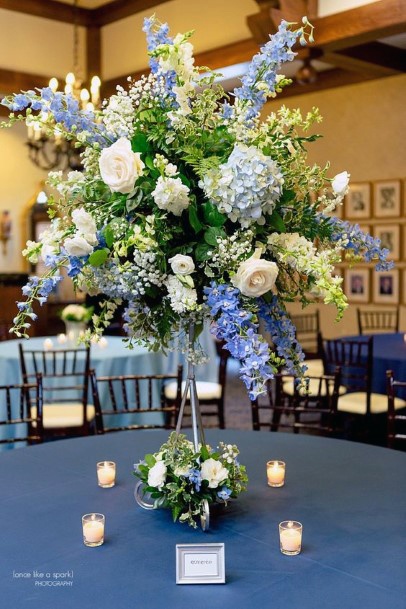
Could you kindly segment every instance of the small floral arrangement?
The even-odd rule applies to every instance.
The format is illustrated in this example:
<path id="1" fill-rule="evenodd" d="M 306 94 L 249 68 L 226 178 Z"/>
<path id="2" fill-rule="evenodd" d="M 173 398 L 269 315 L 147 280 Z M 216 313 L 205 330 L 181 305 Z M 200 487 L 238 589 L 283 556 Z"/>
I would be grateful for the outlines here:
<path id="1" fill-rule="evenodd" d="M 93 311 L 93 307 L 87 307 L 83 305 L 72 304 L 68 305 L 61 311 L 60 316 L 63 321 L 67 321 L 80 322 L 88 323 L 92 316 Z"/>
<path id="2" fill-rule="evenodd" d="M 245 467 L 239 464 L 237 457 L 239 453 L 238 448 L 234 445 L 220 443 L 217 451 L 202 443 L 196 451 L 193 443 L 187 439 L 185 435 L 174 432 L 169 436 L 168 441 L 162 445 L 157 453 L 147 454 L 142 462 L 136 465 L 134 474 L 144 483 L 144 492 L 148 492 L 154 500 L 154 508 L 171 508 L 174 521 L 186 522 L 196 529 L 196 520 L 202 513 L 204 499 L 210 504 L 217 503 L 226 505 L 229 499 L 237 497 L 242 491 L 246 490 L 247 477 Z"/>
<path id="3" fill-rule="evenodd" d="M 6 127 L 21 119 L 36 123 L 82 148 L 83 172 L 51 172 L 49 182 L 58 192 L 51 212 L 52 224 L 38 242 L 29 242 L 23 252 L 31 263 L 42 257 L 48 269 L 43 277 L 31 277 L 23 290 L 26 300 L 18 303 L 19 312 L 14 321 L 14 333 L 23 337 L 35 316 L 33 302 L 43 303 L 61 279 L 64 267 L 78 290 L 100 296 L 101 306 L 84 340 L 100 337 L 109 324 L 118 306 L 122 308 L 129 348 L 136 342 L 156 351 L 183 344 L 190 362 L 202 359 L 197 338 L 190 350 L 188 341 L 181 342 L 191 324 L 198 329 L 210 321 L 213 333 L 241 363 L 240 375 L 252 400 L 265 391 L 266 383 L 282 365 L 298 378 L 305 374 L 304 357 L 285 304 L 290 302 L 335 304 L 339 320 L 348 304 L 334 266 L 345 256 L 349 262 L 377 260 L 377 270 L 388 270 L 393 263 L 385 261 L 389 250 L 381 249 L 379 240 L 333 215 L 349 189 L 349 175 L 345 170 L 334 177 L 328 177 L 329 166 L 308 165 L 306 147 L 319 137 L 308 132 L 321 118 L 316 107 L 305 116 L 283 106 L 261 119 L 264 104 L 291 82 L 279 73 L 283 63 L 295 59 L 294 45 L 312 40 L 313 28 L 305 16 L 300 24 L 283 22 L 251 62 L 240 86 L 228 95 L 217 82 L 218 75 L 194 64 L 191 32 L 171 37 L 168 26 L 153 17 L 144 21 L 152 72 L 108 98 L 100 112 L 80 111 L 78 102 L 71 96 L 47 88 L 15 94 L 1 101 L 12 111 Z M 271 350 L 260 330 L 261 321 L 271 337 L 276 350 Z"/>

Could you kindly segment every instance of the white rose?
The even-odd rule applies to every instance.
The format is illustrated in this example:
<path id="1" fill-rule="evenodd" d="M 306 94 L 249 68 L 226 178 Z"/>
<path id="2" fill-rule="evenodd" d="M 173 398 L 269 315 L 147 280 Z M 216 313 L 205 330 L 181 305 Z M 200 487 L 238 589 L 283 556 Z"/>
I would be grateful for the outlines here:
<path id="1" fill-rule="evenodd" d="M 145 166 L 140 157 L 140 153 L 133 153 L 130 141 L 122 137 L 109 147 L 102 150 L 99 161 L 99 166 L 102 179 L 110 188 L 112 192 L 129 193 L 133 190 L 135 182 L 142 174 Z"/>
<path id="2" fill-rule="evenodd" d="M 338 174 L 333 178 L 332 183 L 332 188 L 335 194 L 340 195 L 338 196 L 343 196 L 347 193 L 348 189 L 350 174 L 346 171 L 345 171 Z"/>
<path id="3" fill-rule="evenodd" d="M 44 262 L 46 262 L 46 257 L 51 256 L 55 255 L 57 251 L 54 245 L 48 244 L 47 245 L 46 243 L 42 245 L 41 252 L 41 257 Z"/>
<path id="4" fill-rule="evenodd" d="M 201 473 L 202 479 L 209 481 L 208 488 L 217 488 L 221 482 L 228 478 L 228 470 L 218 461 L 214 459 L 210 458 L 203 462 L 201 469 Z"/>
<path id="5" fill-rule="evenodd" d="M 163 485 L 165 481 L 167 471 L 167 467 L 163 461 L 157 461 L 153 467 L 149 470 L 148 477 L 148 486 L 155 487 L 160 489 Z"/>
<path id="6" fill-rule="evenodd" d="M 93 252 L 93 246 L 88 243 L 85 238 L 79 235 L 75 235 L 73 238 L 66 239 L 64 245 L 67 252 L 69 256 L 74 256 L 79 257 L 88 255 Z"/>
<path id="7" fill-rule="evenodd" d="M 169 260 L 172 270 L 174 274 L 184 275 L 188 275 L 195 271 L 195 267 L 193 259 L 189 256 L 184 255 L 180 254 L 177 254 Z"/>
<path id="8" fill-rule="evenodd" d="M 91 215 L 82 208 L 77 208 L 72 213 L 72 219 L 79 233 L 84 234 L 90 233 L 91 234 L 95 234 L 97 229 L 95 221 Z"/>
<path id="9" fill-rule="evenodd" d="M 250 297 L 258 297 L 264 294 L 273 288 L 278 274 L 278 268 L 276 263 L 269 261 L 260 259 L 261 251 L 259 247 L 252 256 L 241 264 L 238 269 L 236 274 L 232 278 L 233 285 L 240 290 L 243 295 Z"/>

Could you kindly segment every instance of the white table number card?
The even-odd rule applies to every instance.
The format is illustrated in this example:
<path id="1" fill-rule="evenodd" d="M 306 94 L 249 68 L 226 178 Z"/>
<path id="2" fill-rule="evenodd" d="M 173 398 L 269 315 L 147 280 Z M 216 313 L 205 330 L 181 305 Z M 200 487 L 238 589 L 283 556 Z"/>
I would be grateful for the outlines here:
<path id="1" fill-rule="evenodd" d="M 225 554 L 224 543 L 210 543 L 206 544 L 176 544 L 176 584 L 218 584 L 225 583 Z"/>

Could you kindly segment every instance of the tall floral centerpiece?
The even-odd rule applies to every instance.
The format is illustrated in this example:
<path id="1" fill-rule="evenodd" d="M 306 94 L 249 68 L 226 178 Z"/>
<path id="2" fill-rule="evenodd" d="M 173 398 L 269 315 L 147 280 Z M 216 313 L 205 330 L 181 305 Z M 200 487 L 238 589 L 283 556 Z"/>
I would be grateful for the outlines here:
<path id="1" fill-rule="evenodd" d="M 344 251 L 348 260 L 376 260 L 378 269 L 390 268 L 380 242 L 333 215 L 348 190 L 349 175 L 346 171 L 329 178 L 327 166 L 308 165 L 306 147 L 318 137 L 309 132 L 321 119 L 316 108 L 303 117 L 300 111 L 281 106 L 276 112 L 261 116 L 265 103 L 290 82 L 279 73 L 282 64 L 295 58 L 294 45 L 312 38 L 312 27 L 305 17 L 300 25 L 284 22 L 253 59 L 238 89 L 227 95 L 208 68 L 195 67 L 190 32 L 171 37 L 168 26 L 152 18 L 144 21 L 152 72 L 111 96 L 97 113 L 82 111 L 72 97 L 47 88 L 17 94 L 2 101 L 13 113 L 7 124 L 27 119 L 82 146 L 83 172 L 51 173 L 48 181 L 58 192 L 53 205 L 51 229 L 37 242 L 29 242 L 24 252 L 30 262 L 42 257 L 49 270 L 42 278 L 32 277 L 23 289 L 26 300 L 19 303 L 13 329 L 18 336 L 26 336 L 26 329 L 34 318 L 33 301 L 43 303 L 61 278 L 61 268 L 65 266 L 77 289 L 101 296 L 101 313 L 94 315 L 85 339 L 102 335 L 118 306 L 123 305 L 128 347 L 138 342 L 153 350 L 168 349 L 176 336 L 192 364 L 202 359 L 197 337 L 205 321 L 210 320 L 213 333 L 241 363 L 240 375 L 252 400 L 259 396 L 280 365 L 300 378 L 306 373 L 304 358 L 285 304 L 294 300 L 306 305 L 315 301 L 336 305 L 338 320 L 348 304 L 341 288 L 342 279 L 333 272 Z M 173 477 L 161 480 L 158 493 L 167 485 L 182 485 L 185 478 L 174 471 Z M 261 319 L 276 348 L 271 351 L 259 328 Z M 187 498 L 176 517 L 188 520 Z M 198 459 L 203 464 L 211 456 L 205 452 Z M 163 459 L 166 470 L 174 464 Z M 141 476 L 148 477 L 145 469 L 140 468 Z M 197 330 L 189 337 L 189 327 Z M 171 504 L 170 493 L 165 502 Z"/>

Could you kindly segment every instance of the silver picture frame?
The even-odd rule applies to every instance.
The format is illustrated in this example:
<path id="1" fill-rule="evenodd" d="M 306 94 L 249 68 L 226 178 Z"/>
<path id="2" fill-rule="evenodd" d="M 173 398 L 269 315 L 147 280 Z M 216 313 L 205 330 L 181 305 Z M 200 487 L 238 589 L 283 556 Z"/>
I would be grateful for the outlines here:
<path id="1" fill-rule="evenodd" d="M 224 543 L 208 543 L 206 544 L 176 544 L 176 584 L 225 584 L 225 547 Z"/>

